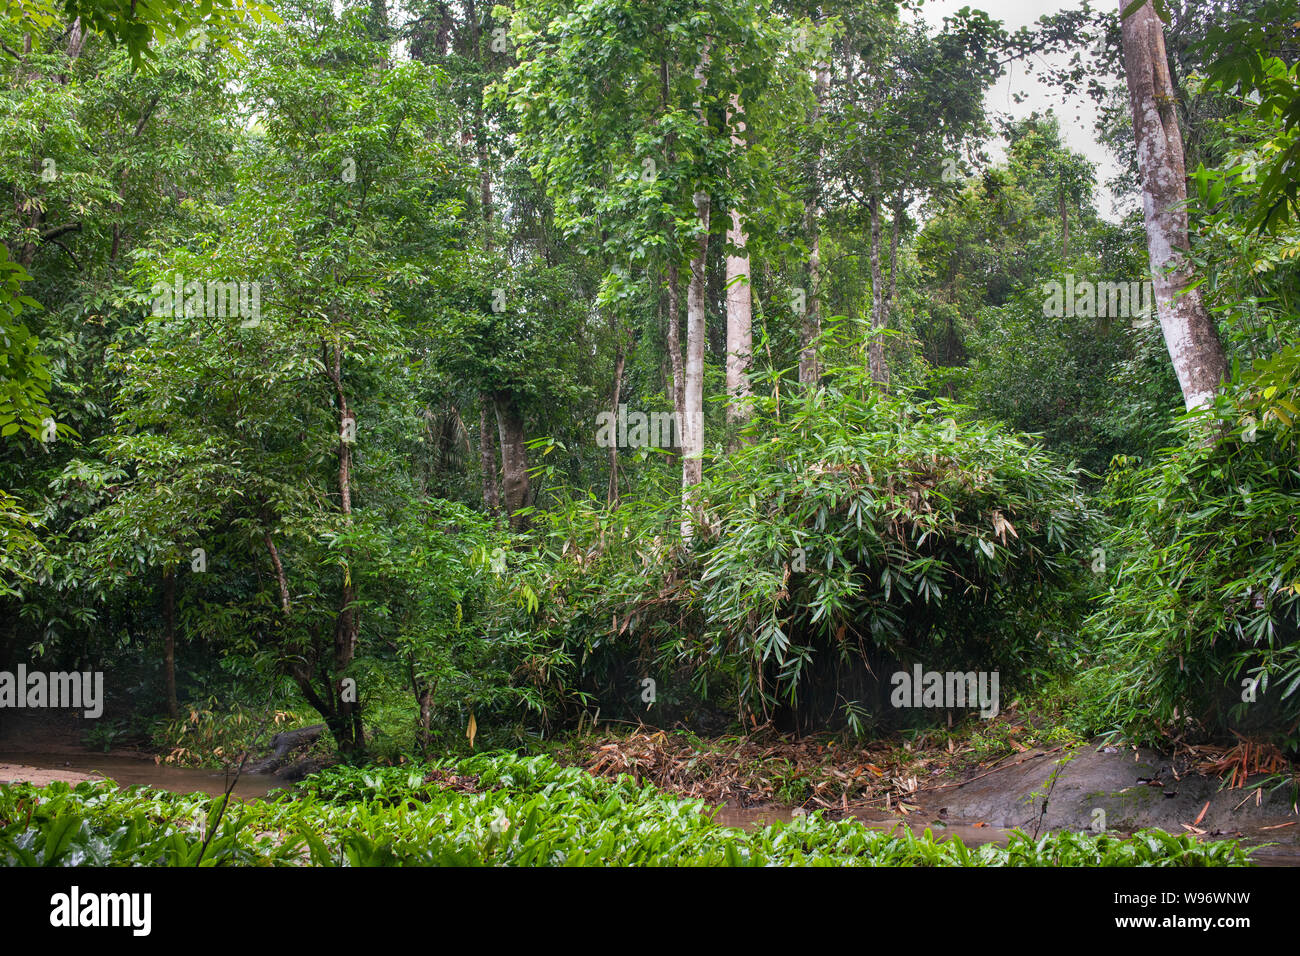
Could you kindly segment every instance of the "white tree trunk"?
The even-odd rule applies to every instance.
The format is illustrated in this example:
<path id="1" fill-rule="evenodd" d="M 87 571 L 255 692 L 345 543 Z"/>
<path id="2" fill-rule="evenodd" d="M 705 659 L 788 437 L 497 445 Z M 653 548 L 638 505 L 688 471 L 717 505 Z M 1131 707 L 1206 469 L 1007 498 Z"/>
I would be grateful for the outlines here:
<path id="1" fill-rule="evenodd" d="M 1188 217 L 1183 205 L 1186 195 L 1183 143 L 1177 118 L 1174 92 L 1168 71 L 1162 26 L 1149 1 L 1128 17 L 1122 24 L 1123 51 L 1135 136 L 1149 258 L 1158 317 L 1188 411 L 1210 403 L 1219 384 L 1227 375 L 1227 362 L 1220 339 L 1198 289 L 1187 289 L 1193 277 L 1186 255 L 1189 249 Z M 1120 0 L 1121 12 L 1130 0 Z"/>
<path id="2" fill-rule="evenodd" d="M 869 198 L 870 234 L 869 245 L 869 255 L 871 274 L 871 311 L 868 354 L 868 361 L 871 380 L 877 385 L 883 386 L 887 384 L 888 376 L 881 333 L 885 322 L 885 291 L 882 278 L 881 261 L 881 233 L 880 200 L 881 182 L 879 169 L 872 169 L 872 192 Z"/>
<path id="3" fill-rule="evenodd" d="M 820 137 L 818 138 L 815 153 L 809 170 L 811 195 L 805 207 L 804 226 L 809 248 L 808 274 L 810 287 L 805 292 L 805 309 L 800 335 L 801 347 L 799 363 L 799 380 L 801 385 L 814 386 L 820 375 L 815 341 L 820 332 L 820 239 L 818 219 L 822 157 Z M 809 126 L 815 128 L 820 119 L 830 83 L 830 71 L 827 65 L 819 64 L 816 70 L 814 89 L 814 104 Z"/>
<path id="4" fill-rule="evenodd" d="M 682 435 L 683 455 L 683 488 L 688 489 L 702 480 L 702 456 L 704 443 L 703 405 L 704 362 L 706 346 L 706 265 L 710 216 L 710 196 L 701 190 L 695 194 L 695 205 L 702 233 L 697 241 L 696 256 L 692 259 L 687 298 L 687 342 L 685 358 Z"/>
<path id="5" fill-rule="evenodd" d="M 704 362 L 707 330 L 706 314 L 706 270 L 710 223 L 711 201 L 708 191 L 698 190 L 694 195 L 694 203 L 700 231 L 691 263 L 687 295 L 687 338 L 684 373 L 683 414 L 681 420 L 683 509 L 681 527 L 683 540 L 689 543 L 692 533 L 691 500 L 690 489 L 702 481 L 702 460 L 704 444 L 703 409 Z M 699 85 L 700 123 L 708 125 L 703 102 L 710 55 L 707 43 L 694 75 Z"/>
<path id="6" fill-rule="evenodd" d="M 729 423 L 739 424 L 748 420 L 752 413 L 749 375 L 752 347 L 752 307 L 750 277 L 750 259 L 746 248 L 747 238 L 739 211 L 732 208 L 726 237 L 728 245 L 737 250 L 726 255 L 726 306 L 727 310 L 726 383 L 728 395 L 727 418 Z M 744 123 L 738 123 L 732 134 L 732 143 L 738 151 L 744 149 L 744 141 L 739 134 L 744 131 Z M 739 96 L 733 93 L 731 107 L 728 113 L 728 123 L 740 110 Z"/>

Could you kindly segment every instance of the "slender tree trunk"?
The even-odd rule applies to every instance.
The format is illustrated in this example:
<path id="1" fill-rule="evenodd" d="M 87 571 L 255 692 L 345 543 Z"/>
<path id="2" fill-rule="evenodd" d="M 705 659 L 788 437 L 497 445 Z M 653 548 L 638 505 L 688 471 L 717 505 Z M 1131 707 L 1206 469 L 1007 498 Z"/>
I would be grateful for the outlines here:
<path id="1" fill-rule="evenodd" d="M 1168 71 L 1162 26 L 1149 1 L 1129 16 L 1122 24 L 1123 51 L 1135 136 L 1149 258 L 1158 316 L 1187 410 L 1209 405 L 1219 384 L 1227 377 L 1228 367 L 1222 344 L 1198 288 L 1189 288 L 1194 276 L 1187 255 L 1189 251 L 1188 216 L 1183 206 L 1187 194 L 1182 135 L 1177 120 L 1174 92 Z M 1120 0 L 1121 12 L 1129 3 Z"/>
<path id="2" fill-rule="evenodd" d="M 1065 186 L 1062 174 L 1059 184 L 1058 193 L 1058 211 L 1061 221 L 1062 235 L 1061 239 L 1062 261 L 1067 260 L 1069 255 L 1069 225 Z"/>
<path id="3" fill-rule="evenodd" d="M 814 104 L 810 118 L 810 128 L 814 129 L 814 153 L 809 170 L 809 197 L 805 204 L 804 229 L 809 247 L 808 276 L 809 288 L 805 290 L 803 319 L 800 336 L 799 379 L 801 385 L 813 387 L 821 376 L 815 342 L 821 331 L 820 316 L 820 236 L 818 214 L 821 187 L 822 147 L 820 132 L 815 131 L 822 114 L 830 83 L 829 67 L 820 63 L 816 69 L 814 87 Z"/>
<path id="4" fill-rule="evenodd" d="M 706 305 L 705 286 L 710 214 L 710 196 L 701 190 L 695 194 L 695 206 L 702 232 L 697 240 L 696 255 L 692 260 L 687 299 L 687 343 L 684 374 L 684 412 L 682 424 L 683 464 L 683 488 L 688 489 L 702 480 L 703 426 L 703 390 L 706 337 Z"/>
<path id="5" fill-rule="evenodd" d="M 626 358 L 616 321 L 611 317 L 614 334 L 619 339 L 616 354 L 616 366 L 613 383 L 611 403 L 611 411 L 617 422 L 621 395 L 621 383 L 624 373 Z M 617 504 L 619 498 L 618 489 L 618 442 L 614 441 L 610 443 L 609 452 L 610 472 L 607 497 L 607 504 L 611 507 Z"/>
<path id="6" fill-rule="evenodd" d="M 706 271 L 705 299 L 706 307 L 706 362 L 714 358 L 722 363 L 725 370 L 726 352 L 726 298 L 725 285 L 727 264 L 724 252 L 725 237 L 730 228 L 730 216 L 711 216 L 709 247 Z M 709 321 L 714 315 L 718 315 L 722 321 Z"/>
<path id="7" fill-rule="evenodd" d="M 667 293 L 667 321 L 666 346 L 672 377 L 670 398 L 674 408 L 674 420 L 677 424 L 679 436 L 685 413 L 685 384 L 680 322 L 681 305 L 680 276 L 675 256 L 670 255 L 666 270 L 665 281 Z M 669 65 L 666 58 L 661 61 L 661 108 L 666 111 L 669 107 L 670 92 Z M 675 217 L 669 215 L 665 224 L 669 249 L 675 249 L 676 230 Z M 666 137 L 667 158 L 671 165 L 676 159 L 674 148 L 676 134 L 670 131 Z"/>
<path id="8" fill-rule="evenodd" d="M 511 527 L 519 527 L 522 519 L 514 514 L 522 506 L 527 495 L 526 458 L 522 444 L 523 428 L 512 396 L 499 390 L 481 395 L 480 426 L 480 452 L 483 475 L 483 496 L 486 509 L 493 514 L 500 513 L 504 490 L 505 508 Z M 483 101 L 484 90 L 481 85 L 476 92 L 474 106 L 474 134 L 476 146 L 484 251 L 490 255 L 493 250 L 492 222 L 494 213 L 489 148 Z M 475 59 L 481 70 L 486 71 L 481 25 L 476 10 L 475 0 L 467 0 L 466 15 L 472 31 Z M 495 418 L 500 441 L 502 484 L 498 486 L 496 455 L 490 418 Z M 522 498 L 517 469 L 523 461 Z M 507 445 L 507 434 L 521 443 L 516 447 Z"/>
<path id="9" fill-rule="evenodd" d="M 343 579 L 341 589 L 341 605 L 334 629 L 333 695 L 336 703 L 336 726 L 330 727 L 343 752 L 359 752 L 364 746 L 360 700 L 346 700 L 344 676 L 355 657 L 359 634 L 359 615 L 357 607 L 357 589 L 351 573 L 353 556 L 352 548 L 345 548 Z M 341 511 L 345 527 L 352 524 L 352 500 L 351 481 L 352 445 L 356 431 L 356 415 L 348 405 L 342 381 L 343 346 L 336 344 L 333 348 L 334 361 L 332 375 L 339 407 L 339 426 L 340 432 L 338 478 Z"/>
<path id="10" fill-rule="evenodd" d="M 892 216 L 890 246 L 890 261 L 888 286 L 884 302 L 884 324 L 887 328 L 892 305 L 896 297 L 897 287 L 898 261 L 898 248 L 901 224 L 905 209 L 905 201 L 900 197 L 895 203 L 891 210 Z"/>
<path id="11" fill-rule="evenodd" d="M 489 394 L 485 393 L 480 396 L 480 461 L 482 473 L 482 485 L 484 508 L 491 514 L 500 514 L 500 498 L 495 431 L 495 415 L 493 399 Z"/>
<path id="12" fill-rule="evenodd" d="M 889 329 L 889 311 L 893 306 L 894 299 L 898 298 L 898 232 L 902 227 L 902 219 L 906 205 L 906 201 L 901 195 L 894 202 L 892 211 L 893 219 L 889 228 L 889 286 L 885 289 L 884 318 L 880 323 Z M 885 373 L 889 371 L 887 366 Z"/>
<path id="13" fill-rule="evenodd" d="M 750 271 L 751 266 L 747 248 L 747 238 L 739 211 L 732 208 L 726 238 L 727 245 L 733 250 L 726 255 L 726 300 L 727 304 L 726 383 L 728 395 L 727 417 L 729 424 L 738 425 L 748 421 L 752 413 L 749 373 L 752 357 L 752 305 Z M 743 123 L 738 123 L 732 135 L 732 143 L 738 150 L 744 148 Z M 728 121 L 741 112 L 739 96 L 733 93 Z"/>
<path id="14" fill-rule="evenodd" d="M 289 669 L 300 691 L 311 706 L 324 718 L 340 748 L 346 749 L 345 736 L 339 728 L 337 717 L 336 695 L 330 688 L 330 682 L 327 674 L 323 679 L 324 695 L 318 693 L 313 681 L 313 663 L 301 658 L 293 658 Z M 286 573 L 281 558 L 270 531 L 265 530 L 263 539 L 274 568 L 285 624 L 289 619 L 291 605 Z M 263 522 L 269 524 L 269 517 L 263 514 Z"/>
<path id="15" fill-rule="evenodd" d="M 271 558 L 276 577 L 283 614 L 287 616 L 290 611 L 290 595 L 285 571 L 277 548 L 269 531 L 265 531 L 264 540 Z"/>
<path id="16" fill-rule="evenodd" d="M 494 398 L 502 461 L 504 507 L 512 529 L 522 531 L 528 527 L 527 517 L 520 512 L 528 503 L 530 489 L 529 484 L 525 426 L 515 395 L 505 390 L 496 390 Z"/>
<path id="17" fill-rule="evenodd" d="M 678 423 L 684 421 L 685 409 L 685 390 L 684 361 L 681 343 L 680 320 L 680 279 L 677 264 L 670 264 L 667 269 L 666 281 L 668 297 L 667 309 L 668 315 L 667 348 L 672 374 L 672 399 Z"/>
<path id="18" fill-rule="evenodd" d="M 869 202 L 870 224 L 870 244 L 869 253 L 871 276 L 872 297 L 868 363 L 872 382 L 884 387 L 888 382 L 888 371 L 884 356 L 883 339 L 880 333 L 884 326 L 885 292 L 882 279 L 881 260 L 880 178 L 878 169 L 873 169 L 873 187 Z"/>
<path id="19" fill-rule="evenodd" d="M 169 567 L 164 570 L 163 577 L 164 659 L 164 676 L 167 705 L 169 717 L 174 720 L 179 717 L 179 710 L 176 686 L 175 663 L 176 611 L 176 596 L 175 573 L 173 568 Z"/>
<path id="20" fill-rule="evenodd" d="M 711 202 L 708 192 L 701 189 L 696 191 L 693 198 L 700 231 L 690 269 L 687 298 L 687 346 L 685 355 L 683 413 L 681 424 L 683 455 L 682 485 L 683 489 L 683 512 L 681 526 L 683 541 L 690 541 L 692 529 L 690 490 L 702 480 L 702 461 L 704 441 L 703 402 L 704 364 L 707 330 L 706 288 Z M 707 43 L 695 72 L 699 88 L 699 122 L 706 127 L 708 122 L 703 100 L 710 59 L 710 51 Z"/>

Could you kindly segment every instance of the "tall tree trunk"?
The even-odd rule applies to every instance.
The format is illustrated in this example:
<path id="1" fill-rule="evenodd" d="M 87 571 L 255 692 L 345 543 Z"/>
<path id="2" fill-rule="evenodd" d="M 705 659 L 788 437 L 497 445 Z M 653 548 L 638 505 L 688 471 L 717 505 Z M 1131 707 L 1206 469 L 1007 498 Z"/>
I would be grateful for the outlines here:
<path id="1" fill-rule="evenodd" d="M 710 197 L 706 192 L 698 191 L 694 198 L 697 215 L 702 232 L 696 242 L 696 254 L 692 260 L 687 299 L 687 343 L 684 374 L 684 412 L 682 424 L 683 466 L 683 488 L 688 489 L 702 480 L 703 426 L 703 391 L 706 338 L 706 302 L 705 287 L 710 215 Z"/>
<path id="2" fill-rule="evenodd" d="M 672 377 L 670 398 L 674 407 L 674 414 L 679 432 L 685 415 L 684 397 L 685 393 L 684 366 L 680 330 L 680 279 L 678 267 L 675 257 L 671 255 L 666 269 L 667 305 L 668 325 L 666 342 Z M 670 93 L 670 73 L 667 58 L 661 60 L 661 106 L 665 111 L 669 109 Z M 669 249 L 676 249 L 676 217 L 668 216 L 665 225 Z M 670 165 L 676 162 L 674 147 L 677 135 L 670 130 L 666 136 L 667 159 Z"/>
<path id="3" fill-rule="evenodd" d="M 673 380 L 671 397 L 678 423 L 683 422 L 685 413 L 685 389 L 684 366 L 680 329 L 680 277 L 676 263 L 668 265 L 666 280 L 668 297 L 667 310 L 668 314 L 667 347 Z"/>
<path id="4" fill-rule="evenodd" d="M 331 730 L 341 750 L 348 753 L 359 752 L 364 746 L 360 700 L 348 700 L 345 691 L 345 674 L 355 657 L 359 634 L 359 615 L 357 607 L 357 589 L 351 573 L 353 556 L 352 548 L 345 548 L 340 610 L 336 620 L 334 632 L 333 693 L 336 704 L 336 721 Z M 352 524 L 352 500 L 351 481 L 352 445 L 356 431 L 356 415 L 348 405 L 342 382 L 342 346 L 336 343 L 333 348 L 334 359 L 332 373 L 339 409 L 339 426 L 340 432 L 338 478 L 341 511 L 345 528 Z"/>
<path id="5" fill-rule="evenodd" d="M 887 327 L 891 308 L 896 297 L 897 287 L 898 261 L 898 247 L 900 235 L 901 222 L 905 211 L 905 200 L 901 195 L 896 200 L 891 210 L 892 217 L 891 228 L 889 278 L 884 303 L 884 323 Z"/>
<path id="6" fill-rule="evenodd" d="M 1198 288 L 1188 288 L 1194 276 L 1186 257 L 1189 251 L 1188 216 L 1183 206 L 1187 194 L 1182 135 L 1177 120 L 1174 92 L 1168 71 L 1162 26 L 1149 1 L 1130 15 L 1122 24 L 1122 42 L 1140 175 L 1149 260 L 1158 316 L 1187 410 L 1209 405 L 1220 382 L 1227 377 L 1228 367 L 1222 344 Z M 1120 0 L 1121 12 L 1129 0 Z"/>
<path id="7" fill-rule="evenodd" d="M 611 411 L 617 422 L 621 395 L 621 383 L 625 369 L 626 357 L 618 324 L 611 309 L 611 329 L 617 341 L 616 358 L 616 367 L 614 376 L 611 400 Z M 607 497 L 607 504 L 611 507 L 618 503 L 618 441 L 612 441 L 609 447 L 610 472 Z"/>
<path id="8" fill-rule="evenodd" d="M 820 320 L 820 235 L 818 217 L 821 190 L 822 146 L 820 133 L 816 129 L 822 114 L 830 83 L 829 66 L 820 63 L 816 69 L 814 85 L 814 102 L 809 125 L 814 131 L 814 153 L 809 170 L 809 197 L 805 203 L 804 218 L 804 229 L 809 248 L 808 274 L 809 288 L 805 290 L 803 319 L 800 336 L 799 379 L 801 385 L 814 386 L 820 377 L 819 365 L 815 342 L 821 331 Z"/>
<path id="9" fill-rule="evenodd" d="M 870 226 L 870 239 L 869 254 L 871 274 L 872 297 L 868 363 L 872 382 L 884 387 L 888 382 L 888 371 L 884 356 L 883 339 L 881 332 L 884 326 L 885 292 L 882 278 L 881 257 L 880 184 L 879 169 L 872 169 L 873 186 L 869 200 Z"/>
<path id="10" fill-rule="evenodd" d="M 683 413 L 681 425 L 683 453 L 682 485 L 683 489 L 683 512 L 681 526 L 683 541 L 690 541 L 692 528 L 690 490 L 702 480 L 702 461 L 704 441 L 703 402 L 704 363 L 707 331 L 706 280 L 710 226 L 711 198 L 706 190 L 696 190 L 693 198 L 700 231 L 691 263 L 687 297 L 687 345 L 685 354 Z M 710 51 L 707 42 L 694 75 L 699 85 L 699 122 L 707 128 L 708 121 L 703 100 L 710 59 Z"/>
<path id="11" fill-rule="evenodd" d="M 728 396 L 727 417 L 729 424 L 738 425 L 748 421 L 752 413 L 749 373 L 752 349 L 752 308 L 749 255 L 746 247 L 747 238 L 739 211 L 732 208 L 726 238 L 727 245 L 733 249 L 726 255 L 726 384 Z M 743 122 L 738 122 L 732 134 L 732 143 L 738 149 L 744 149 Z M 733 93 L 727 122 L 740 112 L 739 96 Z"/>
<path id="12" fill-rule="evenodd" d="M 290 595 L 285 571 L 277 548 L 269 530 L 264 532 L 264 540 L 274 568 L 283 613 L 287 617 L 290 612 Z"/>
<path id="13" fill-rule="evenodd" d="M 1062 233 L 1061 237 L 1062 261 L 1067 260 L 1069 255 L 1069 224 L 1063 171 L 1059 177 L 1058 196 L 1058 211 L 1061 222 Z"/>
<path id="14" fill-rule="evenodd" d="M 515 512 L 520 504 L 510 504 L 510 468 L 516 452 L 506 447 L 502 402 L 513 405 L 513 399 L 503 398 L 502 392 L 485 392 L 481 393 L 480 422 L 480 459 L 483 476 L 483 497 L 486 510 L 493 514 L 501 513 L 502 485 L 498 483 L 498 472 L 496 443 L 493 436 L 493 418 L 501 437 L 501 468 L 506 488 L 506 511 L 512 527 L 516 524 Z M 492 223 L 494 214 L 491 181 L 490 156 L 484 109 L 484 89 L 482 85 L 475 91 L 473 129 L 478 169 L 483 249 L 489 256 L 493 251 Z M 466 0 L 466 18 L 472 37 L 475 61 L 485 74 L 487 68 L 482 41 L 482 26 L 477 15 L 475 0 Z M 525 459 L 524 494 L 527 487 Z"/>
<path id="15" fill-rule="evenodd" d="M 484 393 L 480 397 L 480 458 L 484 507 L 491 514 L 498 514 L 501 510 L 495 432 L 495 416 L 494 403 L 491 395 Z"/>
<path id="16" fill-rule="evenodd" d="M 518 403 L 512 392 L 498 389 L 494 394 L 494 400 L 502 458 L 503 488 L 504 506 L 512 529 L 522 531 L 528 527 L 527 517 L 520 512 L 528 503 L 530 489 L 529 485 L 525 427 Z"/>
<path id="17" fill-rule="evenodd" d="M 164 675 L 166 698 L 169 717 L 174 720 L 179 717 L 179 711 L 176 687 L 175 661 L 176 611 L 176 589 L 174 568 L 168 567 L 163 572 L 164 665 Z"/>

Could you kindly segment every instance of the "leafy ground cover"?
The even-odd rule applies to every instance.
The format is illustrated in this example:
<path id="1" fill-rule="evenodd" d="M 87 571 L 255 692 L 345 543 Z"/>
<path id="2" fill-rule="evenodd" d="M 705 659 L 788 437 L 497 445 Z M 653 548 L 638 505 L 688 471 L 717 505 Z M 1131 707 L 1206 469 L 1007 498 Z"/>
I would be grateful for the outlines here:
<path id="1" fill-rule="evenodd" d="M 1034 839 L 1016 832 L 1005 846 L 990 844 L 971 849 L 955 839 L 939 842 L 931 834 L 891 836 L 850 821 L 831 821 L 818 814 L 749 831 L 720 826 L 701 800 L 679 800 L 625 775 L 613 780 L 598 778 L 543 755 L 527 757 L 495 752 L 463 759 L 390 767 L 334 768 L 308 778 L 297 790 L 264 802 L 232 802 L 223 811 L 221 799 L 140 789 L 124 791 L 106 783 L 36 787 L 25 784 L 0 787 L 0 863 L 20 866 L 65 865 L 394 865 L 762 866 L 769 865 L 936 866 L 1239 866 L 1249 864 L 1249 852 L 1231 841 L 1199 843 L 1195 838 L 1148 830 L 1125 839 L 1060 832 Z"/>

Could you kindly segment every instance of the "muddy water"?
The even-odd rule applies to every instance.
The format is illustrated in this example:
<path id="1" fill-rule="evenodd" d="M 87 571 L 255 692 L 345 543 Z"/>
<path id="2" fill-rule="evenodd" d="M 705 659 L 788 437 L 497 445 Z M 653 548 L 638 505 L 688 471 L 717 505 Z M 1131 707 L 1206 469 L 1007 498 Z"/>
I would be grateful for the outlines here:
<path id="1" fill-rule="evenodd" d="M 63 780 L 73 783 L 81 779 L 109 779 L 124 787 L 142 785 L 179 793 L 223 794 L 233 776 L 217 771 L 160 765 L 148 760 L 129 757 L 87 754 L 47 754 L 23 752 L 0 752 L 0 782 L 10 779 Z M 264 798 L 272 789 L 289 787 L 284 781 L 271 775 L 243 773 L 238 780 L 231 795 L 247 799 Z M 29 773 L 32 768 L 41 773 Z"/>

